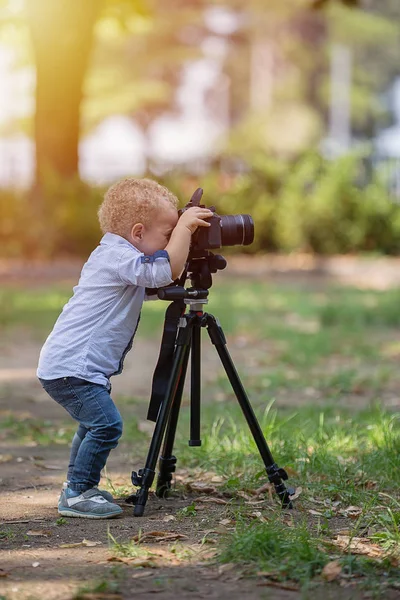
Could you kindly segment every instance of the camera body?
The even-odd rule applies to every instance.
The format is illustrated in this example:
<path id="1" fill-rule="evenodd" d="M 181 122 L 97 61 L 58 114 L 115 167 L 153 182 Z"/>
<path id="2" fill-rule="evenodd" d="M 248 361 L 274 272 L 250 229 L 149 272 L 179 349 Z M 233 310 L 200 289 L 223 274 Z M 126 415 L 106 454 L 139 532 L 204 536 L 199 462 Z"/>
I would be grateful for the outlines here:
<path id="1" fill-rule="evenodd" d="M 200 249 L 210 249 L 222 247 L 222 218 L 216 213 L 214 207 L 209 207 L 214 213 L 212 217 L 208 219 L 210 226 L 209 228 L 203 227 L 199 227 L 193 236 L 194 238 L 192 243 Z"/>
<path id="2" fill-rule="evenodd" d="M 208 208 L 214 213 L 208 220 L 210 227 L 199 227 L 192 237 L 192 250 L 203 250 L 221 248 L 222 246 L 243 245 L 248 245 L 252 243 L 254 239 L 254 223 L 250 215 L 244 214 L 219 216 L 215 211 L 215 207 L 212 206 Z M 179 216 L 190 207 L 195 206 L 206 208 L 204 204 L 199 204 L 204 191 L 199 187 L 194 193 L 190 201 L 178 212 Z"/>
<path id="3" fill-rule="evenodd" d="M 215 213 L 215 207 L 208 207 L 215 214 L 206 221 L 210 223 L 210 227 L 199 227 L 192 236 L 192 248 L 199 250 L 222 248 L 222 217 Z M 190 202 L 186 207 L 179 212 L 179 216 L 188 208 L 192 206 Z M 199 205 L 200 207 L 205 208 L 205 205 Z"/>

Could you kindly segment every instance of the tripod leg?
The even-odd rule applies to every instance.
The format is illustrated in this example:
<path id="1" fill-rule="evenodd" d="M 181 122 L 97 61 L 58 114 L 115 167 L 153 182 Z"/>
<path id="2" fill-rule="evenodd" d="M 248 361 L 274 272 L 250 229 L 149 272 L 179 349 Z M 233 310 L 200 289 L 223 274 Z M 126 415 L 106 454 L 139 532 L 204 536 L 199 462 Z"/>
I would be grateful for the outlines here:
<path id="1" fill-rule="evenodd" d="M 182 317 L 178 330 L 172 368 L 164 399 L 161 405 L 157 418 L 155 427 L 147 456 L 145 467 L 137 472 L 132 472 L 132 481 L 133 485 L 140 487 L 133 501 L 135 505 L 134 512 L 134 516 L 142 516 L 144 512 L 144 508 L 148 498 L 148 492 L 154 480 L 155 474 L 155 467 L 170 414 L 172 405 L 180 379 L 183 365 L 187 351 L 190 346 L 192 332 L 192 328 L 194 321 L 197 317 L 189 314 Z"/>
<path id="2" fill-rule="evenodd" d="M 134 502 L 135 506 L 134 511 L 134 516 L 142 516 L 148 497 L 148 493 L 155 476 L 155 468 L 165 430 L 172 404 L 177 388 L 186 351 L 185 345 L 178 345 L 174 353 L 174 360 L 170 379 L 167 388 L 165 398 L 161 406 L 157 419 L 144 469 L 132 473 L 132 484 L 141 487 L 137 492 Z M 186 327 L 188 331 L 190 342 L 190 328 Z"/>
<path id="3" fill-rule="evenodd" d="M 156 487 L 156 495 L 161 498 L 166 496 L 171 486 L 172 477 L 172 473 L 175 472 L 176 457 L 172 455 L 173 448 L 182 397 L 187 369 L 190 352 L 190 347 L 185 345 L 185 352 L 183 360 L 182 367 L 176 392 L 173 402 L 164 439 L 164 443 L 159 461 L 159 472 Z"/>
<path id="4" fill-rule="evenodd" d="M 215 345 L 217 351 L 244 415 L 264 463 L 269 481 L 273 484 L 280 499 L 283 507 L 292 508 L 289 492 L 286 488 L 282 480 L 288 480 L 287 473 L 275 463 L 257 420 L 233 362 L 226 347 L 226 340 L 223 331 L 221 327 L 213 315 L 207 314 L 207 330 L 213 345 Z"/>
<path id="5" fill-rule="evenodd" d="M 189 446 L 201 446 L 200 433 L 200 407 L 201 373 L 201 325 L 195 323 L 192 332 L 191 348 L 192 352 L 191 357 L 191 407 L 190 416 L 190 435 Z"/>

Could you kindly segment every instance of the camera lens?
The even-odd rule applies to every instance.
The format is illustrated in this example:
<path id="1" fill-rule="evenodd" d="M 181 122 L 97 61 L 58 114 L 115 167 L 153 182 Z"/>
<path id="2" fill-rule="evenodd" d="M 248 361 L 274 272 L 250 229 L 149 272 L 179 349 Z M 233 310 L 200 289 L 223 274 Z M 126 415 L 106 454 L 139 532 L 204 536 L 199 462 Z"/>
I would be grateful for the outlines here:
<path id="1" fill-rule="evenodd" d="M 250 245 L 254 239 L 254 223 L 252 217 L 247 214 L 239 214 L 235 215 L 225 215 L 221 217 L 221 232 L 222 244 L 223 246 L 242 245 Z"/>

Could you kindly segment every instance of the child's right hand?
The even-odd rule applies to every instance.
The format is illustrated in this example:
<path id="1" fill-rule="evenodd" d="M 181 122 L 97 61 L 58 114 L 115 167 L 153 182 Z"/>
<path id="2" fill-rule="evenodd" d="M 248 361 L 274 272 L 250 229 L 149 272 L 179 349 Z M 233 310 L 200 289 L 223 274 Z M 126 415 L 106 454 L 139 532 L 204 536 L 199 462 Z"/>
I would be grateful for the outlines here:
<path id="1" fill-rule="evenodd" d="M 199 226 L 205 227 L 209 227 L 211 224 L 207 221 L 203 220 L 213 216 L 213 212 L 206 208 L 194 206 L 185 210 L 179 219 L 175 229 L 187 228 L 192 235 L 196 231 Z"/>
<path id="2" fill-rule="evenodd" d="M 213 212 L 208 209 L 195 206 L 184 211 L 180 217 L 177 224 L 172 232 L 171 237 L 165 249 L 169 254 L 172 276 L 173 281 L 180 276 L 184 267 L 188 254 L 192 235 L 199 226 L 204 227 L 210 227 L 210 222 L 203 220 L 213 216 Z"/>

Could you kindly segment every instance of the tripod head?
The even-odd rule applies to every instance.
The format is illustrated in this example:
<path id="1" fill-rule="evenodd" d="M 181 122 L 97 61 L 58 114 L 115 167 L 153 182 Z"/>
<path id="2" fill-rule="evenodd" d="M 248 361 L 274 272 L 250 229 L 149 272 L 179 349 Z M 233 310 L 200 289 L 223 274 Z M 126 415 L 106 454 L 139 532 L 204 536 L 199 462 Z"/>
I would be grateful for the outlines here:
<path id="1" fill-rule="evenodd" d="M 190 279 L 192 288 L 197 289 L 209 289 L 212 285 L 212 274 L 224 269 L 227 265 L 226 259 L 221 255 L 215 255 L 211 252 L 207 250 L 199 250 L 195 249 L 190 251 L 184 271 L 180 279 L 180 281 L 183 286 L 186 279 Z"/>
<path id="2" fill-rule="evenodd" d="M 212 285 L 212 274 L 227 267 L 227 260 L 221 255 L 215 255 L 211 252 L 207 250 L 191 250 L 188 257 L 184 270 L 179 278 L 174 283 L 162 288 L 146 288 L 146 293 L 154 295 L 157 294 L 159 299 L 169 301 L 181 300 L 185 298 L 200 299 L 208 298 L 208 290 Z M 188 278 L 191 282 L 191 287 L 187 289 L 184 286 Z"/>

